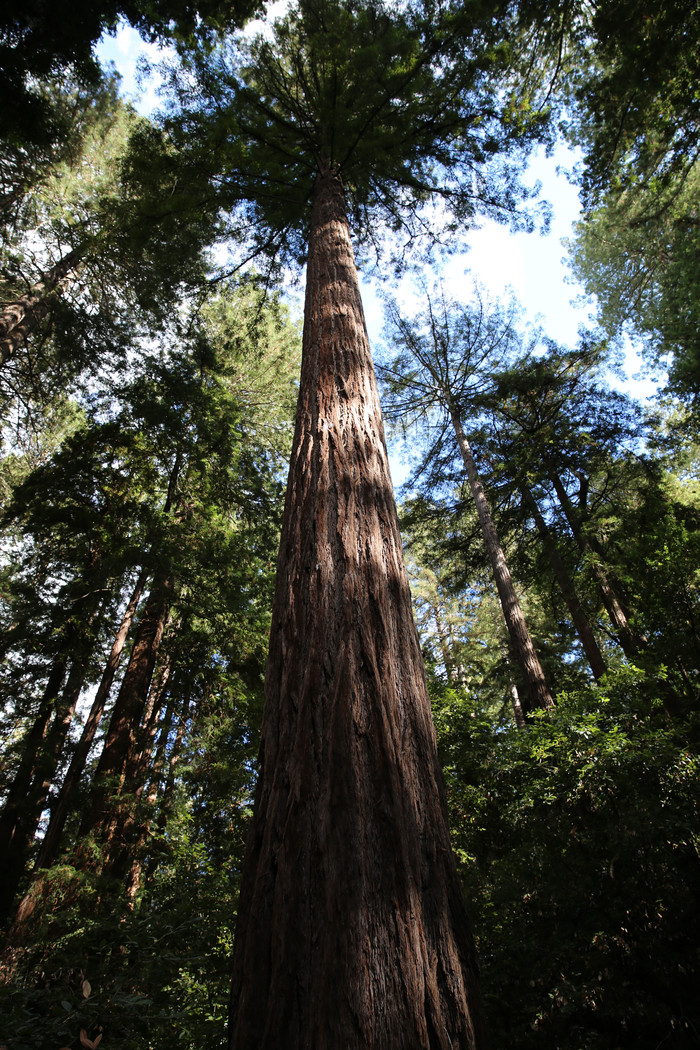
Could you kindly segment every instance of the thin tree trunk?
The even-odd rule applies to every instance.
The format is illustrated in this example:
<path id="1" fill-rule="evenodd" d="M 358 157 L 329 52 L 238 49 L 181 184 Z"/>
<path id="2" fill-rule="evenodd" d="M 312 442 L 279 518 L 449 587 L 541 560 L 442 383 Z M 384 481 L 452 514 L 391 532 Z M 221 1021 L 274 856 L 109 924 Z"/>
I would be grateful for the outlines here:
<path id="1" fill-rule="evenodd" d="M 113 708 L 106 740 L 94 775 L 91 804 L 81 824 L 78 836 L 81 840 L 94 833 L 101 843 L 100 869 L 109 871 L 122 849 L 121 832 L 133 802 L 130 793 L 133 787 L 128 778 L 131 766 L 139 760 L 140 738 L 158 652 L 167 620 L 174 583 L 167 574 L 161 573 L 154 579 L 144 613 L 138 626 L 128 665 Z M 177 487 L 183 462 L 182 447 L 178 446 L 168 482 L 168 487 L 163 513 L 170 514 L 178 501 Z M 84 852 L 83 846 L 79 844 L 79 852 Z"/>
<path id="2" fill-rule="evenodd" d="M 510 696 L 510 701 L 516 728 L 523 729 L 527 727 L 527 721 L 521 701 L 519 691 L 515 682 L 510 677 L 508 689 Z M 504 662 L 509 671 L 512 665 L 512 659 L 506 644 L 501 649 Z"/>
<path id="3" fill-rule="evenodd" d="M 450 646 L 450 642 L 447 629 L 442 617 L 441 609 L 434 603 L 429 603 L 430 609 L 432 613 L 436 628 L 440 650 L 442 654 L 448 683 L 452 688 L 457 688 L 459 685 Z"/>
<path id="4" fill-rule="evenodd" d="M 256 797 L 243 874 L 234 953 L 230 1035 L 231 1050 L 301 1050 L 309 1047 L 339 1050 L 430 1050 L 483 1048 L 485 1039 L 472 940 L 449 842 L 443 786 L 388 466 L 379 404 L 339 176 L 327 171 L 317 177 L 311 216 L 300 393 L 277 572 Z"/>
<path id="5" fill-rule="evenodd" d="M 522 729 L 526 727 L 526 721 L 517 687 L 515 683 L 511 681 L 509 688 L 515 723 L 517 728 Z"/>
<path id="6" fill-rule="evenodd" d="M 520 670 L 527 693 L 528 711 L 539 707 L 546 710 L 553 708 L 554 704 L 543 670 L 530 636 L 498 536 L 470 447 L 455 404 L 448 402 L 451 419 L 474 501 L 487 552 L 492 568 L 500 601 L 514 656 Z"/>
<path id="7" fill-rule="evenodd" d="M 148 575 L 144 569 L 139 577 L 125 611 L 79 741 L 74 752 L 66 774 L 52 810 L 50 820 L 36 860 L 35 869 L 47 868 L 53 863 L 56 857 L 65 823 L 91 747 L 95 737 L 131 625 Z M 18 914 L 19 922 L 22 916 Z"/>
<path id="8" fill-rule="evenodd" d="M 554 541 L 532 493 L 524 482 L 519 485 L 521 493 L 527 507 L 533 515 L 537 529 L 568 609 L 573 624 L 590 665 L 594 677 L 598 680 L 606 673 L 607 668 L 585 612 L 579 601 L 573 582 L 560 556 Z"/>
<path id="9" fill-rule="evenodd" d="M 161 658 L 153 675 L 147 701 L 144 710 L 138 744 L 130 757 L 126 770 L 126 780 L 131 784 L 142 785 L 150 763 L 164 698 L 167 694 L 170 684 L 172 672 L 170 654 L 166 653 L 164 658 L 161 651 Z M 169 630 L 173 618 L 169 613 L 164 626 L 163 633 Z"/>
<path id="10" fill-rule="evenodd" d="M 183 742 L 190 709 L 191 699 L 188 695 L 184 702 L 176 733 L 176 737 L 168 759 L 168 769 L 158 815 L 157 826 L 158 832 L 162 834 L 165 830 L 172 806 L 175 787 L 175 772 L 181 756 Z M 165 742 L 167 748 L 167 735 Z"/>
<path id="11" fill-rule="evenodd" d="M 54 711 L 66 670 L 67 658 L 64 654 L 53 663 L 34 723 L 23 741 L 21 760 L 5 801 L 0 820 L 0 922 L 10 912 L 18 879 L 21 875 L 21 864 L 18 877 L 17 870 L 17 853 L 13 847 L 21 833 L 22 824 L 26 817 L 27 798 L 37 771 L 41 751 L 51 716 Z"/>
<path id="12" fill-rule="evenodd" d="M 636 631 L 630 626 L 628 617 L 601 563 L 593 556 L 590 562 L 598 587 L 601 599 L 616 633 L 617 640 L 628 660 L 645 662 L 652 673 L 657 671 L 653 654 L 649 654 L 648 640 L 644 634 Z M 546 459 L 548 477 L 552 483 L 577 544 L 585 556 L 589 551 L 602 558 L 603 552 L 599 544 L 592 542 L 582 529 L 580 519 L 557 472 Z M 669 717 L 676 718 L 684 714 L 684 706 L 672 682 L 657 678 L 658 694 Z"/>
<path id="13" fill-rule="evenodd" d="M 121 816 L 118 841 L 111 841 L 103 870 L 114 877 L 126 879 L 127 898 L 133 902 L 129 873 L 134 870 L 134 863 L 138 864 L 138 853 L 147 835 L 151 820 L 142 813 L 142 800 L 152 760 L 155 738 L 158 731 L 158 719 L 170 682 L 170 668 L 168 659 L 158 675 L 153 680 L 140 734 L 140 744 L 127 764 L 125 780 L 124 804 L 121 808 Z M 149 806 L 147 797 L 145 809 L 147 815 Z"/>
<path id="14" fill-rule="evenodd" d="M 596 581 L 602 602 L 607 612 L 623 651 L 628 659 L 634 659 L 642 647 L 641 640 L 630 627 L 628 619 L 603 567 L 594 553 L 589 539 L 582 529 L 580 519 L 557 472 L 545 457 L 547 472 L 574 538 L 583 554 L 591 553 L 590 566 Z"/>
<path id="15" fill-rule="evenodd" d="M 93 630 L 99 615 L 99 608 L 94 608 L 79 634 L 74 628 L 68 630 L 73 652 L 68 679 L 60 699 L 56 701 L 53 720 L 37 754 L 33 776 L 15 828 L 7 862 L 12 867 L 12 874 L 8 874 L 4 881 L 4 889 L 8 900 L 14 896 L 23 875 L 43 812 L 48 807 L 50 791 L 60 765 L 68 733 L 85 680 L 88 663 L 94 647 Z"/>
<path id="16" fill-rule="evenodd" d="M 186 696 L 179 721 L 175 740 L 168 759 L 168 765 L 163 792 L 159 804 L 156 825 L 156 833 L 162 836 L 165 831 L 172 807 L 175 789 L 176 769 L 181 757 L 182 746 L 186 730 L 191 701 L 190 697 Z M 147 884 L 151 879 L 158 866 L 159 859 L 158 855 L 152 852 L 149 858 L 145 877 Z M 140 865 L 139 870 L 133 874 L 140 882 L 142 874 Z M 166 752 L 169 734 L 167 732 L 163 742 Z"/>
<path id="17" fill-rule="evenodd" d="M 29 804 L 33 811 L 30 823 L 27 827 L 27 848 L 32 844 L 41 816 L 49 801 L 49 792 L 57 774 L 74 714 L 86 678 L 86 658 L 73 660 L 61 699 L 57 706 L 55 715 L 47 734 L 45 746 L 39 759 L 35 776 L 28 795 Z"/>
<path id="18" fill-rule="evenodd" d="M 79 839 L 95 832 L 103 847 L 102 863 L 108 866 L 111 851 L 118 849 L 120 829 L 123 818 L 125 784 L 128 764 L 135 750 L 158 651 L 163 632 L 172 588 L 169 580 L 161 578 L 153 584 L 145 610 L 138 626 L 128 665 L 112 712 L 107 738 L 94 775 L 92 802 L 80 827 Z"/>
<path id="19" fill-rule="evenodd" d="M 0 367 L 4 366 L 15 351 L 48 313 L 57 295 L 72 283 L 75 278 L 75 274 L 84 254 L 84 250 L 79 248 L 70 252 L 56 263 L 30 290 L 13 302 L 0 308 Z"/>
<path id="20" fill-rule="evenodd" d="M 173 720 L 173 702 L 172 697 L 168 703 L 161 725 L 158 743 L 145 799 L 144 814 L 135 835 L 130 856 L 130 865 L 126 880 L 127 888 L 127 898 L 132 906 L 141 884 L 144 863 L 143 848 L 149 835 L 154 808 L 158 797 L 165 760 L 169 735 Z M 160 807 L 164 817 L 162 829 L 159 815 L 159 831 L 164 829 L 173 788 L 175 768 L 180 757 L 186 721 L 187 702 L 179 720 L 175 739 L 168 763 L 168 773 Z"/>
<path id="21" fill-rule="evenodd" d="M 12 842 L 6 854 L 3 884 L 3 896 L 7 903 L 2 915 L 3 920 L 8 915 L 25 872 L 42 815 L 49 803 L 49 793 L 60 763 L 68 732 L 85 679 L 85 660 L 75 660 L 72 665 L 62 697 L 56 706 L 56 711 L 37 762 L 35 773 L 14 831 Z"/>

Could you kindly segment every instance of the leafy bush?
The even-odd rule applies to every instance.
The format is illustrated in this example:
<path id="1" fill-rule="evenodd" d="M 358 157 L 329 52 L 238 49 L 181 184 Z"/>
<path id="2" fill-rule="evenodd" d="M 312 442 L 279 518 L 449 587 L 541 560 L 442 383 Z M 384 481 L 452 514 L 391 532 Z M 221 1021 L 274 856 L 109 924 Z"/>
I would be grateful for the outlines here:
<path id="1" fill-rule="evenodd" d="M 454 695 L 436 717 L 445 767 L 454 840 L 466 891 L 473 901 L 485 993 L 490 1012 L 494 1046 L 559 1050 L 609 1050 L 613 1048 L 683 1048 L 700 1046 L 700 916 L 698 911 L 700 771 L 697 718 L 672 723 L 664 714 L 653 681 L 631 666 L 609 674 L 599 688 L 561 696 L 554 716 L 537 718 L 524 730 L 494 725 Z"/>

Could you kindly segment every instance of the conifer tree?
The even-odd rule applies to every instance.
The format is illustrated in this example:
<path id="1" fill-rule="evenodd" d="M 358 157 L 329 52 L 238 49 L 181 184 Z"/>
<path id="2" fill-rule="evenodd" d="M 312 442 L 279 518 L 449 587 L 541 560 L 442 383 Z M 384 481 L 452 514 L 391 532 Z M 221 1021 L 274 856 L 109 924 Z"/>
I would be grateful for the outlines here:
<path id="1" fill-rule="evenodd" d="M 493 78 L 492 9 L 476 22 L 463 8 L 434 6 L 425 16 L 383 5 L 305 0 L 274 28 L 272 39 L 257 38 L 242 55 L 234 49 L 190 60 L 181 89 L 181 135 L 200 149 L 223 202 L 228 198 L 249 257 L 273 254 L 307 264 L 302 373 L 273 612 L 258 786 L 239 906 L 231 1006 L 231 1047 L 373 1046 L 377 1047 L 482 1046 L 485 1039 L 471 939 L 452 860 L 434 736 L 411 605 L 350 235 L 351 222 L 360 246 L 381 245 L 380 222 L 406 246 L 430 233 L 431 206 L 439 201 L 445 236 L 482 210 L 503 216 L 515 203 L 514 179 L 505 162 L 513 131 L 503 120 Z"/>
<path id="2" fill-rule="evenodd" d="M 101 401 L 95 398 L 96 416 L 86 417 L 44 466 L 34 471 L 16 489 L 10 509 L 22 556 L 8 573 L 3 612 L 11 626 L 4 638 L 8 657 L 3 672 L 9 698 L 27 731 L 17 742 L 16 783 L 0 820 L 0 833 L 11 835 L 16 812 L 27 810 L 26 794 L 34 781 L 43 786 L 42 809 L 55 780 L 58 759 L 36 779 L 42 753 L 60 756 L 65 773 L 37 860 L 37 899 L 44 872 L 62 850 L 71 855 L 75 824 L 71 819 L 85 772 L 92 773 L 92 801 L 82 814 L 82 835 L 92 834 L 104 847 L 101 867 L 122 876 L 135 861 L 132 838 L 119 841 L 151 767 L 148 739 L 159 710 L 148 708 L 148 693 L 169 605 L 184 608 L 194 641 L 183 662 L 204 647 L 203 661 L 216 662 L 222 634 L 212 624 L 235 621 L 248 591 L 251 607 L 257 611 L 266 574 L 254 545 L 275 543 L 280 485 L 278 473 L 288 447 L 297 329 L 277 300 L 263 296 L 252 279 L 237 289 L 222 289 L 197 318 L 187 317 L 143 351 L 139 369 L 126 384 L 117 375 Z M 101 681 L 75 752 L 52 731 L 63 725 L 63 710 L 89 671 L 89 682 Z M 32 852 L 36 820 L 23 840 L 2 907 L 6 915 Z M 97 654 L 88 667 L 65 628 L 73 622 L 92 644 L 104 644 L 104 660 Z M 16 678 L 30 658 L 37 683 L 22 707 L 18 704 Z M 110 711 L 109 694 L 132 621 L 128 664 Z M 86 761 L 91 745 L 105 743 L 95 772 Z M 147 587 L 150 598 L 141 614 L 134 616 L 140 591 Z M 114 622 L 122 604 L 128 605 L 116 640 Z M 105 597 L 92 631 L 87 615 Z M 110 726 L 102 741 L 98 731 L 106 710 Z M 57 585 L 71 570 L 72 560 L 78 562 L 68 586 Z M 38 585 L 46 593 L 43 604 L 29 592 Z M 124 591 L 133 588 L 136 575 L 141 576 L 130 604 Z M 42 676 L 49 676 L 44 694 L 35 695 Z M 213 633 L 207 649 L 201 641 L 209 629 Z"/>
<path id="3" fill-rule="evenodd" d="M 398 353 L 382 370 L 392 416 L 407 430 L 417 427 L 428 441 L 424 450 L 424 465 L 442 452 L 446 429 L 450 429 L 464 468 L 477 512 L 486 551 L 496 584 L 511 647 L 527 695 L 526 710 L 552 708 L 553 700 L 542 667 L 527 626 L 465 428 L 466 417 L 488 372 L 512 352 L 516 336 L 509 318 L 500 311 L 489 312 L 481 301 L 472 308 L 447 302 L 444 296 L 433 301 L 428 294 L 425 313 L 414 319 L 404 318 L 395 303 L 390 310 L 390 335 Z"/>

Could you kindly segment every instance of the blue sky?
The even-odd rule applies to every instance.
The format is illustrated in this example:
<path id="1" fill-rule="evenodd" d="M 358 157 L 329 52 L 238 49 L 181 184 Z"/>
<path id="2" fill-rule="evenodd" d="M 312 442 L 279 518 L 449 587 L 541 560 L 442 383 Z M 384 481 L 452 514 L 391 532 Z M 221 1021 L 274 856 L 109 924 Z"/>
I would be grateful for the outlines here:
<path id="1" fill-rule="evenodd" d="M 475 279 L 494 298 L 508 298 L 513 294 L 525 311 L 525 321 L 540 327 L 546 335 L 565 345 L 575 345 L 580 326 L 590 326 L 594 311 L 592 302 L 585 299 L 582 288 L 573 282 L 566 261 L 566 249 L 562 241 L 571 236 L 580 211 L 577 191 L 564 174 L 575 162 L 575 154 L 561 146 L 551 158 L 539 152 L 531 162 L 527 178 L 532 183 L 538 181 L 542 184 L 541 196 L 551 204 L 552 218 L 549 233 L 512 233 L 507 227 L 487 220 L 467 235 L 468 252 L 450 258 L 441 271 L 441 278 L 448 294 L 456 299 L 468 299 Z M 146 115 L 158 106 L 157 78 L 138 82 L 137 69 L 140 54 L 155 62 L 164 54 L 155 45 L 145 45 L 133 28 L 122 26 L 115 35 L 100 42 L 98 53 L 102 61 L 113 61 L 121 74 L 123 92 L 132 97 L 138 110 Z M 375 342 L 382 328 L 382 312 L 376 281 L 363 280 L 362 289 L 370 336 Z M 640 365 L 633 348 L 629 346 L 626 363 L 629 378 L 624 387 L 640 399 L 653 395 L 656 386 L 650 379 L 632 380 Z M 408 285 L 404 283 L 402 295 L 411 296 Z M 286 0 L 280 0 L 272 9 L 283 7 Z"/>
<path id="2" fill-rule="evenodd" d="M 451 260 L 444 270 L 444 281 L 450 293 L 457 299 L 471 288 L 471 278 L 464 276 L 467 269 L 492 295 L 501 296 L 510 288 L 525 308 L 530 321 L 540 320 L 551 337 L 566 343 L 575 342 L 579 325 L 587 320 L 589 310 L 573 309 L 570 301 L 582 291 L 567 283 L 567 271 L 562 262 L 565 252 L 560 240 L 572 234 L 572 224 L 578 216 L 577 191 L 556 168 L 573 164 L 574 156 L 561 149 L 554 159 L 538 155 L 531 167 L 529 181 L 541 180 L 544 196 L 552 205 L 552 222 L 549 234 L 511 234 L 507 228 L 494 222 L 485 222 L 481 228 L 469 233 L 470 252 Z M 144 44 L 133 29 L 124 25 L 114 37 L 104 39 L 97 50 L 102 61 L 113 61 L 121 74 L 123 91 L 132 97 L 139 111 L 146 114 L 158 106 L 157 83 L 154 79 L 137 84 L 137 67 L 139 54 L 156 61 L 161 53 L 157 47 Z M 376 328 L 379 309 L 372 285 L 366 282 L 364 290 L 366 310 L 371 328 Z"/>

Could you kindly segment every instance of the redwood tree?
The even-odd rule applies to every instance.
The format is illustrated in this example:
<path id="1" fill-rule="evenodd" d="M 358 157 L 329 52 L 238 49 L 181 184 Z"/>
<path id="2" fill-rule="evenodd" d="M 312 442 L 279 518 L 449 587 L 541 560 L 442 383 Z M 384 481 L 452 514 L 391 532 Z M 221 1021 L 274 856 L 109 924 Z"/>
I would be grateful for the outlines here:
<path id="1" fill-rule="evenodd" d="M 311 223 L 300 395 L 281 544 L 266 682 L 266 700 L 254 821 L 249 839 L 236 940 L 231 1033 L 231 1047 L 323 1046 L 378 1047 L 481 1046 L 483 1037 L 471 938 L 450 848 L 434 734 L 402 552 L 377 393 L 339 176 L 330 169 L 317 177 Z"/>
<path id="2" fill-rule="evenodd" d="M 453 230 L 478 210 L 505 213 L 514 201 L 512 177 L 496 155 L 508 146 L 510 132 L 498 116 L 498 93 L 487 69 L 498 52 L 487 47 L 493 8 L 478 26 L 461 9 L 399 14 L 382 3 L 301 2 L 273 31 L 273 39 L 257 38 L 243 56 L 233 49 L 191 60 L 181 92 L 183 138 L 199 150 L 222 200 L 235 201 L 236 228 L 251 230 L 250 254 L 279 249 L 307 263 L 302 372 L 274 601 L 257 793 L 243 876 L 235 947 L 230 1036 L 231 1050 L 315 1047 L 378 1048 L 484 1047 L 485 1039 L 471 937 L 450 848 L 440 770 L 388 469 L 381 415 L 350 237 L 350 218 L 363 246 L 379 241 L 378 222 L 414 241 L 431 226 L 428 205 L 437 196 Z"/>

